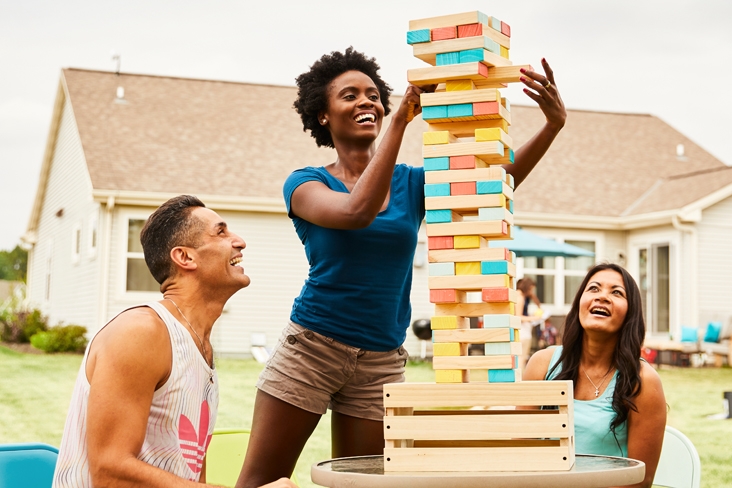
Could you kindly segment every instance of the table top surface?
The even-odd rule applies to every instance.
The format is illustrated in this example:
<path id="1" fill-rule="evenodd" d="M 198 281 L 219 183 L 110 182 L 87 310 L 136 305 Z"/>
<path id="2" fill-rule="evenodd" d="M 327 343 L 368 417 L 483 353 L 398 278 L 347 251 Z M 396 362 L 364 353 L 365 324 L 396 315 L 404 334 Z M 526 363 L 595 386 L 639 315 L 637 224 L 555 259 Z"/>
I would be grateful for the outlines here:
<path id="1" fill-rule="evenodd" d="M 485 487 L 489 481 L 492 487 L 519 488 L 539 487 L 544 488 L 561 488 L 570 487 L 597 488 L 637 483 L 642 480 L 645 474 L 645 466 L 642 462 L 626 458 L 588 455 L 576 455 L 574 466 L 569 471 L 483 472 L 420 472 L 416 473 L 398 472 L 384 473 L 383 456 L 368 456 L 334 459 L 312 465 L 311 476 L 314 483 L 331 488 L 343 487 L 362 488 L 402 488 L 406 486 L 413 486 L 423 488 L 443 488 L 448 480 L 450 488 L 462 488 Z"/>

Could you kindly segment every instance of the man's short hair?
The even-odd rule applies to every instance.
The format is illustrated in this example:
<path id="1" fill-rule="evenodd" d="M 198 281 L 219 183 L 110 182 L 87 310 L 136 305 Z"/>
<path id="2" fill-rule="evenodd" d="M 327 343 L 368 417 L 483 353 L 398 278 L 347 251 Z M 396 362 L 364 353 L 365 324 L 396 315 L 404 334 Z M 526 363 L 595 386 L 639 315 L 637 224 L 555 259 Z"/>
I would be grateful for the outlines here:
<path id="1" fill-rule="evenodd" d="M 159 207 L 147 220 L 139 235 L 144 254 L 145 261 L 152 275 L 157 282 L 162 285 L 175 271 L 170 255 L 171 250 L 178 246 L 184 246 L 197 247 L 200 242 L 200 233 L 203 229 L 203 223 L 198 219 L 190 215 L 195 207 L 205 207 L 204 203 L 195 196 L 187 195 L 181 195 L 170 199 Z"/>

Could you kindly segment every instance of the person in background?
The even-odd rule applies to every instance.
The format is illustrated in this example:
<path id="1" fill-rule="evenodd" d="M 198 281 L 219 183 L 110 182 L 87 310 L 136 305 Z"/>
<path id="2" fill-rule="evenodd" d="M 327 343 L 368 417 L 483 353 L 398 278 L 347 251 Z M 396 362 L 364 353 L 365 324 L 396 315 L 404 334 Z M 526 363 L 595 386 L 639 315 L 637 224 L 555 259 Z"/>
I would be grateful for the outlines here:
<path id="1" fill-rule="evenodd" d="M 522 350 L 521 367 L 524 367 L 531 353 L 531 348 L 533 340 L 533 330 L 534 326 L 541 317 L 534 315 L 529 315 L 529 307 L 532 301 L 539 307 L 542 306 L 535 294 L 536 287 L 534 282 L 531 278 L 525 277 L 517 281 L 516 287 L 519 292 L 517 301 L 515 307 L 515 314 L 521 317 L 520 339 L 522 344 Z"/>

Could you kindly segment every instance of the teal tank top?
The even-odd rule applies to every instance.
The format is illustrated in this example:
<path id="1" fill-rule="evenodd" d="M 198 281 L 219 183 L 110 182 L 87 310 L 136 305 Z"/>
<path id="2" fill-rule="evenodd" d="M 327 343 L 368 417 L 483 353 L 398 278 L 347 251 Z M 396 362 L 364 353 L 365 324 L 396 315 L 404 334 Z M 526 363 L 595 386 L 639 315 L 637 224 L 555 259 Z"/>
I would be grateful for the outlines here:
<path id="1" fill-rule="evenodd" d="M 616 382 L 617 370 L 604 392 L 596 399 L 587 401 L 574 399 L 575 453 L 580 454 L 589 454 L 627 457 L 627 421 L 617 427 L 615 436 L 610 429 L 610 425 L 616 415 L 612 407 L 612 400 Z M 555 378 L 561 371 L 561 363 L 549 378 L 548 373 L 557 362 L 562 350 L 562 346 L 556 347 L 552 356 L 546 379 L 550 380 Z"/>

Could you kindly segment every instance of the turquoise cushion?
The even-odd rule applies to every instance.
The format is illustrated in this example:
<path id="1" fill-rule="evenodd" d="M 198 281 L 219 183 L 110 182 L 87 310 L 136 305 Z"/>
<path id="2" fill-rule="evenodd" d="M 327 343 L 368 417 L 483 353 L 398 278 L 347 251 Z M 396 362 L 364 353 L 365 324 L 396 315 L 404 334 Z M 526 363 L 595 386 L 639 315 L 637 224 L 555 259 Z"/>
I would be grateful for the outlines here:
<path id="1" fill-rule="evenodd" d="M 707 326 L 704 338 L 704 342 L 716 343 L 720 341 L 719 340 L 720 335 L 722 326 L 721 322 L 710 322 Z"/>
<path id="2" fill-rule="evenodd" d="M 697 328 L 693 327 L 682 326 L 681 335 L 681 342 L 696 342 L 698 339 L 698 333 Z"/>

